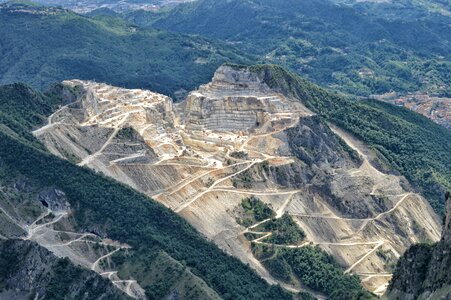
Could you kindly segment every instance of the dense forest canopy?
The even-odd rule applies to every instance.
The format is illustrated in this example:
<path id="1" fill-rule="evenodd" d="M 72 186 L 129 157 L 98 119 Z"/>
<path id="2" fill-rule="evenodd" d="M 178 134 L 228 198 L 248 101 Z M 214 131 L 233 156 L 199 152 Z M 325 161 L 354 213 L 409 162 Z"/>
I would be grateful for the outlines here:
<path id="1" fill-rule="evenodd" d="M 237 0 L 227 1 L 201 0 L 180 6 L 166 13 L 148 13 L 139 11 L 126 14 L 124 18 L 140 26 L 147 26 L 185 33 L 196 34 L 226 41 L 248 53 L 259 55 L 262 61 L 281 64 L 321 85 L 346 93 L 365 96 L 393 91 L 404 93 L 420 90 L 443 95 L 450 95 L 450 78 L 451 36 L 448 27 L 449 19 L 442 15 L 429 14 L 421 18 L 399 20 L 384 17 L 382 13 L 372 16 L 365 10 L 347 6 L 340 6 L 330 1 L 316 0 Z"/>
<path id="2" fill-rule="evenodd" d="M 208 81 L 217 67 L 225 61 L 242 62 L 249 61 L 248 57 L 231 47 L 221 42 L 213 42 L 205 38 L 189 36 L 152 29 L 142 29 L 130 25 L 118 18 L 91 19 L 63 9 L 32 6 L 25 4 L 2 4 L 0 8 L 0 84 L 23 82 L 41 89 L 47 89 L 51 84 L 70 79 L 82 79 L 108 83 L 129 88 L 144 88 L 174 96 L 175 91 L 191 90 L 199 84 Z"/>

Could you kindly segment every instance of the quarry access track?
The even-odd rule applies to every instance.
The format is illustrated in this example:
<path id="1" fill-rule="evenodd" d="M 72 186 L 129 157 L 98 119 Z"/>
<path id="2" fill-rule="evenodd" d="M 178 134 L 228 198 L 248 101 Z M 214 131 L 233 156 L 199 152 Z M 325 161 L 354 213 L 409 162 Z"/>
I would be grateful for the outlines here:
<path id="1" fill-rule="evenodd" d="M 178 183 L 167 189 L 169 191 L 174 188 L 176 188 L 177 189 L 170 192 L 165 192 L 161 194 L 163 194 L 169 196 L 179 191 L 190 184 L 199 179 L 211 173 L 220 170 L 222 170 L 217 168 L 214 168 L 202 173 L 201 174 L 190 179 L 187 182 L 183 183 L 184 181 Z M 224 167 L 222 169 L 223 170 L 237 166 L 251 163 L 248 161 L 244 161 L 246 162 L 241 162 Z M 178 185 L 183 184 L 180 186 Z"/>
<path id="2" fill-rule="evenodd" d="M 346 274 L 351 273 L 352 270 L 361 263 L 369 256 L 379 249 L 385 242 L 383 240 L 364 242 L 312 242 L 307 241 L 301 244 L 289 245 L 284 245 L 268 243 L 263 241 L 271 236 L 273 232 L 268 232 L 254 231 L 253 229 L 266 222 L 270 221 L 272 218 L 268 218 L 246 228 L 241 234 L 249 233 L 259 235 L 261 236 L 250 241 L 252 243 L 259 244 L 281 248 L 293 249 L 294 248 L 301 248 L 310 245 L 345 246 L 375 245 L 374 247 L 355 262 L 350 267 L 343 272 Z M 363 219 L 352 219 L 336 217 L 323 217 L 325 218 L 329 218 L 349 220 L 353 220 L 368 221 L 363 225 L 365 226 L 371 222 L 379 219 L 397 209 L 412 193 L 404 193 L 406 194 L 397 195 L 402 197 L 392 208 L 379 214 L 373 218 Z M 291 199 L 292 196 L 285 201 L 277 212 L 276 218 L 280 218 L 283 214 L 286 207 Z M 363 276 L 370 276 L 366 280 L 375 277 L 389 277 L 393 275 L 389 274 L 374 274 L 368 275 L 356 273 L 356 275 Z M 290 192 L 284 192 L 287 194 L 291 193 L 292 195 L 296 193 L 296 191 L 292 191 Z M 314 217 L 316 216 L 304 215 L 300 215 L 303 216 Z M 300 214 L 291 214 L 289 215 L 298 216 Z M 235 191 L 234 192 L 240 193 L 241 191 Z M 225 189 L 222 190 L 231 192 Z"/>
<path id="3" fill-rule="evenodd" d="M 362 261 L 369 255 L 382 245 L 384 241 L 357 242 L 348 242 L 350 243 L 342 242 L 320 242 L 306 241 L 301 244 L 291 244 L 293 245 L 277 244 L 263 242 L 261 241 L 271 236 L 273 232 L 268 232 L 256 231 L 252 230 L 260 225 L 265 223 L 271 220 L 271 218 L 268 218 L 250 226 L 240 233 L 242 234 L 249 233 L 251 234 L 262 235 L 262 236 L 255 239 L 251 240 L 251 243 L 261 244 L 271 246 L 282 248 L 300 248 L 304 247 L 308 245 L 316 245 L 339 246 L 346 246 L 369 245 L 376 245 L 374 248 L 364 255 L 360 260 L 355 263 L 347 270 L 348 272 Z M 274 218 L 277 219 L 283 215 L 279 215 Z"/>
<path id="4" fill-rule="evenodd" d="M 243 172 L 244 172 L 259 162 L 261 162 L 264 160 L 256 160 L 249 163 L 249 165 L 242 169 L 234 173 L 223 178 L 217 180 L 206 190 L 200 193 L 184 204 L 175 209 L 175 212 L 179 213 L 196 201 L 198 199 L 207 193 L 211 192 L 214 188 L 214 187 L 220 183 L 225 181 Z"/>
<path id="5" fill-rule="evenodd" d="M 84 158 L 81 162 L 76 165 L 80 166 L 83 166 L 90 163 L 96 157 L 101 154 L 117 135 L 121 128 L 121 126 L 127 119 L 129 114 L 126 114 L 119 122 L 114 129 L 113 133 L 111 134 L 107 140 L 98 151 Z"/>
<path id="6" fill-rule="evenodd" d="M 259 154 L 263 159 L 255 161 L 245 160 L 240 160 L 239 163 L 221 168 L 214 168 L 195 176 L 184 183 L 179 183 L 173 186 L 178 188 L 165 195 L 171 195 L 188 186 L 195 181 L 215 171 L 238 165 L 247 165 L 246 167 L 234 173 L 217 180 L 206 190 L 199 193 L 190 200 L 175 210 L 175 212 L 179 213 L 188 207 L 193 203 L 204 195 L 211 192 L 222 192 L 249 195 L 259 195 L 263 196 L 278 195 L 290 195 L 276 212 L 276 218 L 282 217 L 294 194 L 301 192 L 301 190 L 282 191 L 278 190 L 255 191 L 251 190 L 242 190 L 218 186 L 219 184 L 247 170 L 259 162 L 267 161 L 276 157 L 261 152 L 253 149 L 248 149 L 248 143 L 253 139 L 264 136 L 274 135 L 287 129 L 288 127 L 280 130 L 250 137 L 241 145 L 240 150 L 249 151 Z M 283 245 L 269 243 L 264 241 L 272 235 L 272 232 L 263 232 L 251 230 L 262 224 L 269 221 L 269 218 L 246 228 L 242 233 L 251 233 L 259 236 L 250 241 L 252 243 L 289 249 L 301 248 L 309 245 L 330 246 L 350 247 L 355 246 L 372 246 L 372 248 L 345 270 L 345 274 L 352 273 L 353 270 L 366 259 L 384 245 L 385 241 L 381 240 L 364 242 L 317 242 L 305 241 L 298 244 L 281 244 Z M 304 214 L 289 213 L 290 215 L 302 217 L 332 219 L 347 221 L 359 221 L 364 222 L 357 232 L 358 234 L 370 224 L 375 221 L 396 210 L 412 193 L 405 193 L 398 195 L 392 195 L 401 197 L 391 209 L 380 213 L 372 218 L 345 218 L 337 216 L 315 216 Z M 371 167 L 364 153 L 359 151 L 359 154 L 364 157 L 364 165 L 360 168 L 353 171 L 352 176 L 359 176 L 360 171 L 364 173 Z M 387 277 L 391 274 L 372 274 L 367 280 L 378 276 Z M 367 276 L 356 274 L 362 277 Z"/>
<path id="7" fill-rule="evenodd" d="M 259 152 L 266 158 L 265 160 L 251 161 L 243 161 L 234 165 L 245 164 L 249 164 L 248 166 L 232 174 L 217 180 L 206 190 L 198 194 L 186 203 L 177 208 L 175 212 L 179 213 L 205 194 L 212 192 L 225 192 L 252 195 L 281 195 L 286 194 L 290 196 L 277 211 L 276 218 L 280 218 L 284 213 L 286 208 L 294 195 L 302 190 L 286 191 L 268 191 L 264 192 L 248 190 L 243 190 L 223 188 L 215 188 L 218 184 L 247 170 L 258 162 L 262 162 L 268 159 L 269 155 Z M 265 232 L 253 231 L 252 229 L 270 220 L 266 219 L 251 226 L 245 229 L 242 233 L 253 233 L 261 236 L 252 240 L 251 243 L 260 244 L 290 249 L 297 248 L 301 248 L 310 245 L 339 246 L 349 246 L 374 245 L 374 247 L 355 262 L 350 267 L 343 272 L 349 273 L 369 256 L 379 249 L 385 243 L 383 240 L 364 242 L 321 242 L 317 243 L 308 241 L 300 244 L 284 245 L 280 245 L 269 243 L 263 241 L 271 236 L 273 232 Z M 364 223 L 357 233 L 361 232 L 369 224 L 396 210 L 412 193 L 406 193 L 398 195 L 402 197 L 392 208 L 379 214 L 372 218 L 346 218 L 335 216 L 315 216 L 304 214 L 299 214 L 293 213 L 289 215 L 304 217 L 332 219 L 347 221 L 362 221 Z M 195 177 L 184 184 L 174 191 L 169 194 L 170 195 L 176 192 L 190 184 L 196 180 L 208 174 L 222 168 L 214 168 Z M 240 149 L 248 150 L 245 146 L 254 136 L 241 145 Z M 278 131 L 265 134 L 263 136 L 272 135 L 287 129 L 285 128 Z M 360 152 L 361 156 L 364 153 Z M 353 172 L 359 172 L 359 170 Z M 367 161 L 365 156 L 365 161 Z"/>
<path id="8" fill-rule="evenodd" d="M 69 106 L 73 104 L 74 103 L 70 103 L 61 107 L 52 114 L 47 118 L 47 124 L 44 126 L 32 131 L 32 134 L 36 136 L 45 133 L 47 130 L 55 125 L 63 124 L 64 123 L 57 122 L 53 123 L 53 117 L 63 110 Z M 67 125 L 71 125 L 73 124 L 69 124 Z"/>
<path id="9" fill-rule="evenodd" d="M 0 210 L 18 226 L 24 230 L 27 234 L 25 237 L 22 237 L 23 240 L 32 240 L 36 242 L 41 246 L 54 253 L 55 248 L 61 248 L 68 247 L 66 253 L 72 253 L 70 246 L 75 243 L 88 243 L 106 246 L 116 248 L 112 251 L 110 251 L 93 262 L 90 267 L 91 270 L 108 279 L 119 289 L 132 298 L 139 298 L 137 292 L 132 291 L 131 286 L 136 283 L 139 289 L 140 288 L 138 284 L 135 280 L 122 280 L 119 278 L 113 280 L 113 275 L 117 275 L 117 271 L 103 271 L 98 264 L 103 260 L 111 256 L 115 253 L 121 250 L 131 248 L 128 245 L 108 240 L 95 241 L 86 239 L 86 238 L 91 237 L 99 238 L 98 236 L 92 233 L 82 233 L 67 231 L 55 230 L 51 227 L 69 215 L 69 212 L 65 211 L 53 212 L 48 209 L 29 225 L 23 225 L 17 220 L 10 215 L 0 206 Z M 40 238 L 51 232 L 56 233 L 63 233 L 76 236 L 76 237 L 65 242 L 60 243 L 48 244 L 43 242 L 45 239 Z M 52 217 L 52 219 L 46 222 L 42 222 L 48 217 Z M 124 287 L 119 283 L 125 283 Z"/>

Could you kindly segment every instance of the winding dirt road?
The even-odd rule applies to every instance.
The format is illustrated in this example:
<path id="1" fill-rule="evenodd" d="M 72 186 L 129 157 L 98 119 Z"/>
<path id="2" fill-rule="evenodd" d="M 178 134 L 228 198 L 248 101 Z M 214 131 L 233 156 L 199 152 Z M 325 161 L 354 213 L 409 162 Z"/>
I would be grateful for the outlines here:
<path id="1" fill-rule="evenodd" d="M 193 203 L 198 199 L 207 193 L 211 192 L 214 188 L 214 187 L 220 183 L 225 181 L 243 172 L 244 172 L 259 162 L 262 162 L 262 160 L 256 160 L 251 162 L 248 166 L 239 171 L 225 177 L 217 180 L 206 190 L 200 193 L 186 203 L 180 206 L 179 208 L 175 209 L 175 212 L 179 213 Z"/>

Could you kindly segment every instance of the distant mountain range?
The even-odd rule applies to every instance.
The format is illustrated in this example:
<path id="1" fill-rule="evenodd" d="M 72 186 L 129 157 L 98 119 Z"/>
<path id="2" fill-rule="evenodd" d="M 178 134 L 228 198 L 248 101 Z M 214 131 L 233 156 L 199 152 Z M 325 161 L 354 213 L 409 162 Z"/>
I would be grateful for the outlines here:
<path id="1" fill-rule="evenodd" d="M 260 56 L 262 60 L 281 64 L 319 84 L 344 93 L 367 96 L 373 94 L 381 94 L 392 91 L 399 92 L 415 92 L 419 90 L 440 95 L 449 95 L 451 83 L 449 77 L 451 50 L 451 36 L 449 28 L 449 17 L 428 13 L 424 18 L 384 19 L 380 14 L 370 15 L 351 6 L 338 5 L 329 1 L 308 0 L 264 1 L 259 0 L 231 1 L 200 0 L 192 3 L 181 5 L 166 13 L 157 14 L 153 13 L 133 12 L 127 15 L 127 19 L 141 26 L 149 26 L 183 33 L 196 34 L 225 41 L 248 53 Z"/>
<path id="2" fill-rule="evenodd" d="M 118 13 L 122 13 L 137 10 L 154 11 L 163 8 L 172 7 L 181 3 L 189 2 L 193 0 L 148 0 L 150 1 L 142 0 L 121 0 L 123 1 L 115 0 L 35 0 L 33 2 L 48 6 L 57 6 L 72 10 L 78 13 L 88 13 L 95 10 L 107 10 Z M 0 0 L 0 3 L 8 1 Z"/>
<path id="3" fill-rule="evenodd" d="M 446 0 L 368 0 L 331 0 L 337 3 L 342 4 L 350 5 L 359 10 L 372 15 L 392 19 L 397 19 L 401 20 L 421 18 L 432 14 L 445 16 L 447 17 L 451 17 L 451 3 Z"/>
<path id="4" fill-rule="evenodd" d="M 0 34 L 1 38 L 0 51 L 0 84 L 19 82 L 25 82 L 35 87 L 44 89 L 57 82 L 70 78 L 79 78 L 107 82 L 120 86 L 132 88 L 147 88 L 173 96 L 176 91 L 189 90 L 201 83 L 208 80 L 219 65 L 227 61 L 240 62 L 251 62 L 248 56 L 222 42 L 152 29 L 141 29 L 128 24 L 117 18 L 92 19 L 61 8 L 46 7 L 13 2 L 0 5 Z"/>

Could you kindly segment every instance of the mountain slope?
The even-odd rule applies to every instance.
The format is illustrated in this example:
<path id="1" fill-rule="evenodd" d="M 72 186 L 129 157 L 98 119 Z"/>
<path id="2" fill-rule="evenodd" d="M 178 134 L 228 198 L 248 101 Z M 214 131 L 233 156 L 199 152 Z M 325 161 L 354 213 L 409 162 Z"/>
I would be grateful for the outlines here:
<path id="1" fill-rule="evenodd" d="M 451 198 L 448 193 L 447 212 L 442 237 L 439 243 L 432 245 L 424 244 L 416 245 L 409 249 L 399 261 L 395 270 L 394 276 L 386 294 L 387 299 L 448 299 L 451 295 L 451 275 L 449 271 L 451 267 Z"/>
<path id="2" fill-rule="evenodd" d="M 392 168 L 396 169 L 419 188 L 427 197 L 434 208 L 443 213 L 444 204 L 443 200 L 445 193 L 451 189 L 451 161 L 448 154 L 451 150 L 451 133 L 444 128 L 421 116 L 406 109 L 373 100 L 354 101 L 322 90 L 296 75 L 276 66 L 263 66 L 252 67 L 268 86 L 287 95 L 291 95 L 303 101 L 307 107 L 314 111 L 327 120 L 348 131 L 356 136 L 381 155 L 382 160 L 378 163 L 382 169 L 388 161 Z"/>
<path id="3" fill-rule="evenodd" d="M 406 134 L 412 118 L 418 118 L 416 127 L 412 127 L 414 143 L 426 146 L 422 130 L 433 131 L 440 127 L 404 109 L 405 116 L 381 112 L 391 107 L 376 109 L 327 92 L 279 67 L 263 65 L 249 67 L 224 64 L 216 71 L 212 81 L 189 93 L 184 102 L 174 103 L 166 96 L 145 90 L 130 90 L 88 81 L 68 80 L 61 83 L 64 87 L 80 91 L 74 102 L 60 108 L 49 117 L 47 125 L 32 131 L 51 153 L 114 178 L 152 197 L 179 214 L 221 248 L 253 267 L 263 278 L 291 290 L 314 290 L 338 300 L 346 291 L 355 298 L 371 296 L 362 291 L 357 275 L 368 290 L 380 294 L 384 291 L 390 277 L 393 264 L 410 245 L 421 241 L 436 242 L 440 235 L 439 219 L 423 196 L 396 170 L 395 160 L 389 154 L 409 165 L 409 161 L 395 148 L 390 148 L 375 137 L 362 135 L 369 118 L 379 117 L 374 124 L 380 133 L 401 143 L 408 143 L 396 134 Z M 445 154 L 449 136 L 430 136 L 429 143 L 436 144 L 434 151 Z M 434 167 L 446 177 L 446 161 L 434 159 Z M 345 121 L 360 118 L 362 123 L 354 122 L 354 128 Z M 435 154 L 424 152 L 425 158 L 433 160 Z M 332 117 L 344 120 L 338 123 Z M 425 166 L 417 166 L 421 172 Z"/>
<path id="4" fill-rule="evenodd" d="M 191 37 L 154 30 L 143 30 L 129 25 L 118 19 L 91 19 L 59 8 L 46 8 L 11 2 L 0 5 L 0 84 L 24 82 L 38 88 L 46 88 L 51 84 L 70 78 L 78 78 L 109 82 L 119 86 L 148 88 L 171 95 L 181 89 L 190 89 L 207 80 L 218 66 L 225 61 L 242 61 L 246 59 L 229 46 L 218 42 L 212 42 L 199 37 Z"/>
<path id="5" fill-rule="evenodd" d="M 291 298 L 279 288 L 269 286 L 252 271 L 208 242 L 183 220 L 159 204 L 121 184 L 57 158 L 32 146 L 34 141 L 25 142 L 17 137 L 14 128 L 6 128 L 7 124 L 3 124 L 0 141 L 1 201 L 0 227 L 2 238 L 20 237 L 38 242 L 59 256 L 68 256 L 79 264 L 87 267 L 109 279 L 120 289 L 135 297 L 143 296 L 160 298 L 174 293 L 182 297 L 220 298 L 231 299 L 260 299 L 264 298 L 285 299 Z M 37 105 L 32 101 L 48 97 L 37 92 L 22 93 L 31 89 L 18 85 L 1 87 L 0 92 L 16 88 L 24 106 L 10 106 L 9 114 L 18 118 L 25 108 L 32 109 Z M 61 89 L 60 103 L 77 90 Z M 149 277 L 149 270 L 168 270 Z M 32 130 L 24 120 L 24 128 Z M 37 125 L 40 119 L 36 120 L 29 125 Z M 9 100 L 18 101 L 17 97 Z"/>
<path id="6" fill-rule="evenodd" d="M 440 15 L 451 17 L 451 4 L 445 0 L 434 1 L 428 0 L 409 0 L 393 1 L 389 0 L 383 1 L 365 0 L 361 1 L 351 0 L 333 0 L 334 2 L 342 4 L 350 5 L 366 13 L 380 17 L 391 19 L 404 19 L 413 20 L 423 18 L 427 18 L 432 16 L 435 18 Z"/>
<path id="7" fill-rule="evenodd" d="M 86 270 L 74 265 L 67 259 L 60 259 L 54 256 L 51 252 L 40 246 L 29 241 L 13 240 L 0 241 L 0 298 L 5 299 L 61 299 L 62 294 L 73 299 L 111 299 L 113 300 L 130 299 L 114 287 L 112 283 L 93 272 Z"/>
<path id="8" fill-rule="evenodd" d="M 227 41 L 248 52 L 259 55 L 262 60 L 284 65 L 319 84 L 342 92 L 360 95 L 381 94 L 391 91 L 404 92 L 422 90 L 434 93 L 449 94 L 450 79 L 448 75 L 450 55 L 450 37 L 448 27 L 449 19 L 400 21 L 396 20 L 385 20 L 362 13 L 350 7 L 339 6 L 327 1 L 305 1 L 292 0 L 284 1 L 268 0 L 224 1 L 203 0 L 188 4 L 181 5 L 166 14 L 156 15 L 150 12 L 147 19 L 141 11 L 128 15 L 128 19 L 141 26 L 150 24 L 154 27 L 185 33 L 198 34 Z"/>

